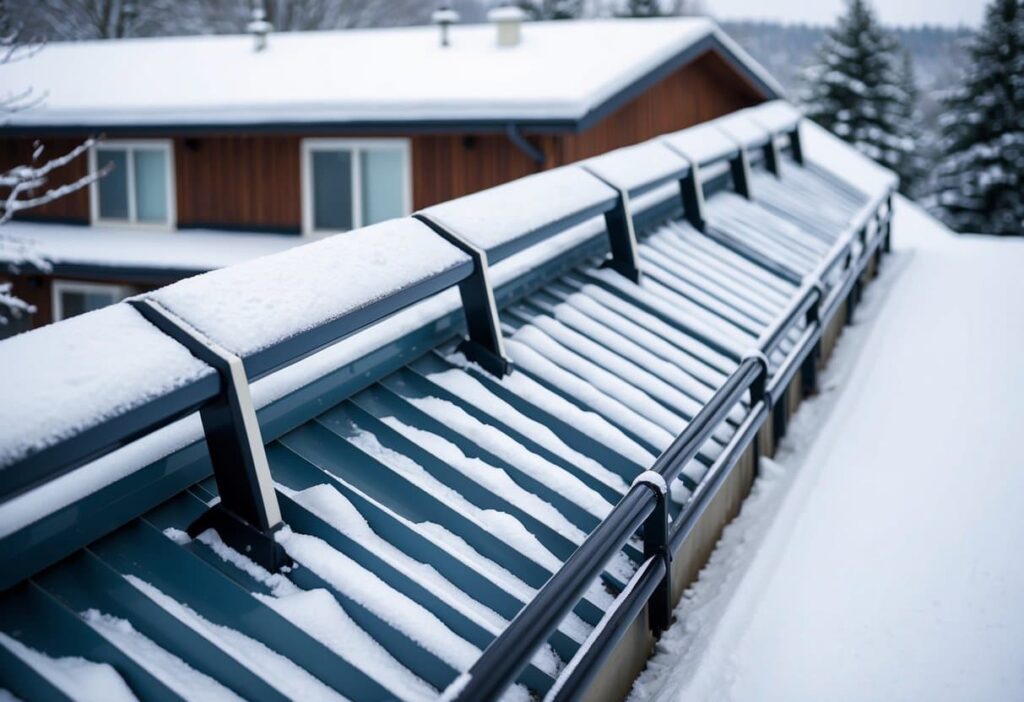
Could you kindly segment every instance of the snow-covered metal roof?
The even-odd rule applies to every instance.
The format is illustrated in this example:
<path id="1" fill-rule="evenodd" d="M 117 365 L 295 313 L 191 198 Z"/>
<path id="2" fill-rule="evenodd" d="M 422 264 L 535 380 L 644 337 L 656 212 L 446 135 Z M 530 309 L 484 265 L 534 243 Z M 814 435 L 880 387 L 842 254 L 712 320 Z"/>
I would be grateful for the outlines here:
<path id="1" fill-rule="evenodd" d="M 452 46 L 441 48 L 435 27 L 420 27 L 272 34 L 267 50 L 254 53 L 251 36 L 203 36 L 48 44 L 34 57 L 4 66 L 5 85 L 30 87 L 45 98 L 39 106 L 10 115 L 1 128 L 38 127 L 142 127 L 154 125 L 233 125 L 401 123 L 546 122 L 576 123 L 651 79 L 711 48 L 717 51 L 767 97 L 782 95 L 780 86 L 710 20 L 705 18 L 621 19 L 528 23 L 518 47 L 497 47 L 493 25 L 456 26 L 451 30 Z"/>
<path id="2" fill-rule="evenodd" d="M 767 422 L 771 407 L 784 407 L 797 372 L 806 381 L 820 336 L 887 237 L 885 183 L 843 181 L 850 155 L 801 164 L 786 150 L 772 174 L 765 159 L 750 158 L 749 199 L 738 195 L 731 170 L 703 169 L 704 222 L 691 225 L 678 184 L 634 199 L 639 281 L 606 266 L 609 234 L 600 212 L 581 222 L 565 213 L 593 206 L 582 178 L 580 199 L 544 211 L 564 228 L 504 258 L 490 269 L 488 296 L 495 299 L 512 373 L 498 376 L 469 361 L 462 340 L 464 303 L 448 288 L 479 272 L 442 238 L 413 218 L 386 224 L 400 243 L 380 251 L 380 277 L 395 276 L 395 291 L 420 281 L 418 296 L 391 299 L 390 317 L 251 385 L 283 526 L 274 537 L 297 567 L 272 575 L 213 531 L 184 533 L 219 497 L 200 427 L 194 414 L 29 490 L 18 489 L 17 462 L 0 473 L 0 651 L 5 687 L 26 698 L 65 694 L 90 684 L 107 699 L 181 697 L 431 699 L 445 689 L 462 700 L 492 699 L 511 681 L 510 699 L 577 688 L 599 649 L 595 641 L 619 641 L 616 611 L 639 611 L 659 581 L 681 591 L 672 567 L 634 533 L 667 483 L 665 539 L 672 550 L 688 540 L 708 500 Z M 314 314 L 334 325 L 332 300 L 345 312 L 381 297 L 380 280 L 341 291 L 355 256 L 374 256 L 335 239 L 208 276 L 184 296 L 157 293 L 178 315 L 246 356 L 247 371 L 261 343 L 235 345 L 237 333 L 283 343 Z M 492 222 L 517 220 L 532 200 L 511 195 L 451 203 L 448 213 L 463 235 L 486 244 Z M 605 159 L 603 177 L 636 180 L 634 158 Z M 319 273 L 306 279 L 292 259 L 310 255 L 323 259 Z M 528 634 L 539 644 L 504 655 L 509 638 Z M 14 354 L 26 360 L 42 332 L 28 332 Z M 67 402 L 96 390 L 67 382 L 59 396 Z M 554 606 L 552 590 L 573 577 L 576 589 Z M 0 381 L 26 364 L 8 356 L 0 361 Z M 573 558 L 597 540 L 606 559 Z M 73 324 L 49 327 L 51 337 L 77 336 Z M 223 329 L 203 318 L 213 310 L 228 318 Z M 59 362 L 46 383 L 61 388 Z M 17 397 L 0 409 L 15 414 L 22 406 Z M 663 163 L 652 161 L 652 180 L 664 175 Z M 102 360 L 103 348 L 79 351 Z"/>

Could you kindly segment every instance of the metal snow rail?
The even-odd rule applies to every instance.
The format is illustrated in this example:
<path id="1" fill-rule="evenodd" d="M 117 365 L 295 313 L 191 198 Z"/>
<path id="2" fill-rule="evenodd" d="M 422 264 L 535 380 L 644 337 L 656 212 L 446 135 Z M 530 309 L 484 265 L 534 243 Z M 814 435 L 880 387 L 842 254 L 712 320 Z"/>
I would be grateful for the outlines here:
<path id="1" fill-rule="evenodd" d="M 643 526 L 644 562 L 544 699 L 551 700 L 573 699 L 584 688 L 633 620 L 636 613 L 649 604 L 650 628 L 657 634 L 667 628 L 671 617 L 671 558 L 668 517 L 668 487 L 732 410 L 750 392 L 755 406 L 764 407 L 763 394 L 768 365 L 759 354 L 747 357 L 649 470 L 639 476 L 623 498 L 485 651 L 468 672 L 468 680 L 453 698 L 462 701 L 496 699 L 514 681 L 614 555 Z M 728 470 L 708 471 L 672 527 L 683 519 L 688 510 L 703 510 Z M 754 416 L 764 419 L 760 409 Z M 711 480 L 716 484 L 700 488 Z"/>
<path id="2" fill-rule="evenodd" d="M 216 399 L 223 391 L 223 384 L 216 375 L 209 375 L 123 413 L 112 417 L 62 441 L 32 453 L 0 471 L 0 503 L 39 484 L 53 479 L 132 442 L 200 409 Z M 473 263 L 468 258 L 449 269 L 409 285 L 384 298 L 372 301 L 346 314 L 287 338 L 247 356 L 242 356 L 246 378 L 250 382 L 297 361 L 364 328 L 385 317 L 457 284 L 473 274 Z"/>

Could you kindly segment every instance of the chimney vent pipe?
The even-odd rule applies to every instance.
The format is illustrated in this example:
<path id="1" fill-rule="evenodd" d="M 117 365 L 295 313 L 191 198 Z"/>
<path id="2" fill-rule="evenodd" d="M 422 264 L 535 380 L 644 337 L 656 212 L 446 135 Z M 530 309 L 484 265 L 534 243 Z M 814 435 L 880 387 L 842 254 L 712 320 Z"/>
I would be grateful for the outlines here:
<path id="1" fill-rule="evenodd" d="M 488 14 L 488 20 L 495 24 L 497 28 L 497 42 L 499 47 L 513 47 L 519 45 L 521 38 L 521 27 L 527 16 L 523 10 L 515 6 L 503 6 L 491 10 Z"/>

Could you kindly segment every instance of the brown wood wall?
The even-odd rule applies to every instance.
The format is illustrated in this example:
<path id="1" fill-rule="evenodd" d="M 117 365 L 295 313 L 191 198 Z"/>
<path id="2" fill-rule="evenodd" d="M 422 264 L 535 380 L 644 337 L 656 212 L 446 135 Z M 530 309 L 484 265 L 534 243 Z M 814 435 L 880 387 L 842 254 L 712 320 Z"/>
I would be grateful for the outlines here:
<path id="1" fill-rule="evenodd" d="M 174 138 L 178 226 L 183 227 L 213 227 L 297 231 L 301 230 L 301 199 L 300 152 L 301 134 L 289 135 L 217 135 Z M 677 71 L 583 133 L 527 135 L 530 140 L 546 154 L 546 167 L 555 167 L 696 124 L 758 102 L 762 98 L 716 54 L 708 53 Z M 417 209 L 519 178 L 538 170 L 538 166 L 503 135 L 464 135 L 440 134 L 411 136 L 413 207 Z M 81 191 L 31 213 L 34 218 L 89 220 L 88 193 Z M 22 163 L 31 151 L 31 140 L 0 140 L 0 164 Z M 85 174 L 85 158 L 66 168 L 55 185 Z M 49 154 L 73 147 L 75 140 L 52 141 Z"/>
<path id="2" fill-rule="evenodd" d="M 285 229 L 299 232 L 301 224 L 300 136 L 288 135 L 262 136 L 232 136 L 177 138 L 174 146 L 177 192 L 178 226 L 187 226 Z"/>

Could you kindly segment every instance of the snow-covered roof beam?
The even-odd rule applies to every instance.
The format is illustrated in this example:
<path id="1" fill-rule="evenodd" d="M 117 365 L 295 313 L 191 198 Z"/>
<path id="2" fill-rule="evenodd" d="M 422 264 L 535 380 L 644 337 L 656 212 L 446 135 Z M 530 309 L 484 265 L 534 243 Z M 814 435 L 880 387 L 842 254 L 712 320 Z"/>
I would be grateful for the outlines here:
<path id="1" fill-rule="evenodd" d="M 421 212 L 434 222 L 486 252 L 489 263 L 494 264 L 553 235 L 611 210 L 618 200 L 618 191 L 578 166 L 568 166 L 538 173 L 476 193 L 427 208 Z"/>
<path id="2" fill-rule="evenodd" d="M 0 496 L 10 496 L 41 480 L 54 477 L 197 409 L 220 392 L 213 371 L 123 303 L 15 337 L 0 346 L 0 382 L 20 400 L 0 406 Z M 302 247 L 188 279 L 148 295 L 214 343 L 241 358 L 250 381 L 296 361 L 384 317 L 462 281 L 473 273 L 472 259 L 417 220 L 401 218 L 339 235 Z"/>
<path id="3" fill-rule="evenodd" d="M 616 187 L 626 190 L 633 199 L 669 182 L 681 180 L 690 172 L 690 164 L 686 159 L 657 140 L 653 140 L 636 145 L 622 148 L 585 160 L 581 165 Z"/>

